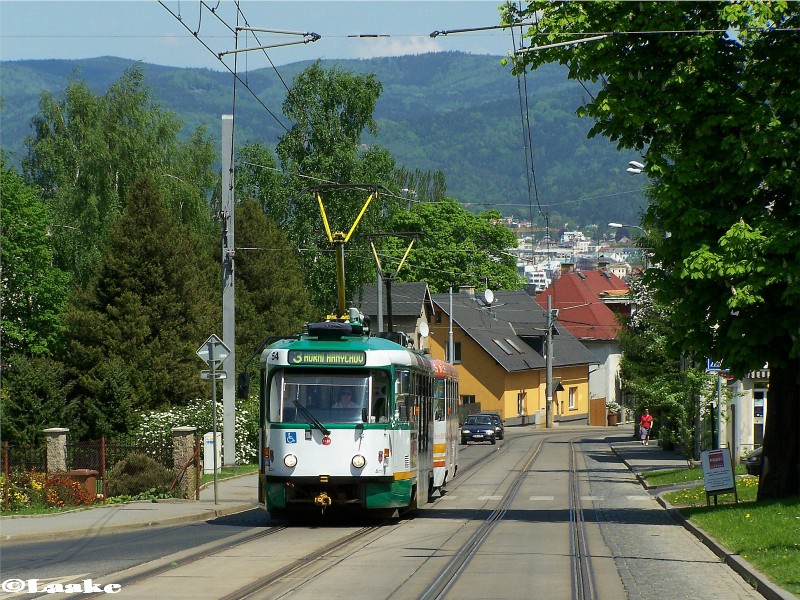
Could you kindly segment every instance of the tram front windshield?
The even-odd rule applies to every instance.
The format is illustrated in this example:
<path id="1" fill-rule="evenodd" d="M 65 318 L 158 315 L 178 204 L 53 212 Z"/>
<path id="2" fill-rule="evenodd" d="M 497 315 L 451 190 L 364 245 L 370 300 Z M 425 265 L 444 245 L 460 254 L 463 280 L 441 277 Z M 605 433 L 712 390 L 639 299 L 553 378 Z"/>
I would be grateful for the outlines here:
<path id="1" fill-rule="evenodd" d="M 317 420 L 324 423 L 371 423 L 383 421 L 378 407 L 385 405 L 387 399 L 379 397 L 384 386 L 377 385 L 384 374 L 376 372 L 373 377 L 369 372 L 355 374 L 350 372 L 345 375 L 295 372 L 276 376 L 273 382 L 273 388 L 278 394 L 281 404 L 273 403 L 273 409 L 279 408 L 280 414 L 272 414 L 272 420 L 282 422 L 301 422 L 307 420 L 304 412 L 310 413 Z M 298 409 L 298 404 L 307 410 Z"/>

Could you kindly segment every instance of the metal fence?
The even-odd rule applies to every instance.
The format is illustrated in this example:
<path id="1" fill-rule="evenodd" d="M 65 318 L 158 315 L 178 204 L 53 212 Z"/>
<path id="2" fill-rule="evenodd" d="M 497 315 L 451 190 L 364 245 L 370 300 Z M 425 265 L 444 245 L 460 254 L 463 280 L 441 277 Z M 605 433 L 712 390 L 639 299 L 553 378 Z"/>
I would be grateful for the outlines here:
<path id="1" fill-rule="evenodd" d="M 10 446 L 6 440 L 2 445 L 3 450 L 0 459 L 2 462 L 2 472 L 5 474 L 12 469 L 21 469 L 26 470 L 35 469 L 42 472 L 46 470 L 46 465 L 47 459 L 46 452 L 46 448 L 44 444 L 35 446 Z"/>
<path id="2" fill-rule="evenodd" d="M 161 465 L 167 468 L 172 468 L 173 441 L 171 436 L 153 440 L 146 440 L 130 436 L 120 436 L 108 440 L 104 437 L 99 440 L 79 441 L 68 441 L 66 445 L 68 470 L 81 469 L 102 470 L 104 463 L 106 469 L 111 469 L 119 462 L 131 454 L 142 454 L 151 458 Z"/>
<path id="3" fill-rule="evenodd" d="M 190 467 L 194 465 L 195 479 L 189 487 L 197 499 L 200 473 L 200 438 L 195 436 L 194 453 L 187 463 L 177 467 L 178 473 L 174 474 L 173 455 L 173 438 L 170 436 L 154 440 L 146 440 L 130 436 L 120 436 L 108 440 L 104 437 L 99 440 L 75 441 L 67 440 L 66 445 L 66 474 L 102 499 L 109 497 L 109 491 L 124 489 L 123 495 L 134 495 L 150 492 L 167 495 L 180 486 L 185 488 L 186 478 L 190 476 Z M 11 446 L 4 441 L 0 455 L 0 472 L 4 477 L 2 502 L 4 507 L 8 507 L 9 483 L 20 478 L 21 473 L 33 471 L 47 473 L 47 448 L 45 444 L 34 446 Z"/>

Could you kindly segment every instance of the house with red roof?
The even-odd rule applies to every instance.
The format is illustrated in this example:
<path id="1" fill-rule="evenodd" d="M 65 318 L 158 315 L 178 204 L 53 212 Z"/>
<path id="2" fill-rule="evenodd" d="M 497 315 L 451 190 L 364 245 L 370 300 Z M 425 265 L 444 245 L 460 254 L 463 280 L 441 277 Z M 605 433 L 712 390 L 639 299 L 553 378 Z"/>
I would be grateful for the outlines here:
<path id="1" fill-rule="evenodd" d="M 548 296 L 551 300 L 551 308 L 558 310 L 558 322 L 584 345 L 596 358 L 598 365 L 589 373 L 589 400 L 599 405 L 609 401 L 620 403 L 622 397 L 618 377 L 621 348 L 617 338 L 620 327 L 618 316 L 630 317 L 631 301 L 627 283 L 606 269 L 578 271 L 568 264 L 563 266 L 561 276 L 545 290 L 536 295 L 535 299 L 540 306 L 547 308 Z M 589 424 L 601 425 L 599 417 Z"/>

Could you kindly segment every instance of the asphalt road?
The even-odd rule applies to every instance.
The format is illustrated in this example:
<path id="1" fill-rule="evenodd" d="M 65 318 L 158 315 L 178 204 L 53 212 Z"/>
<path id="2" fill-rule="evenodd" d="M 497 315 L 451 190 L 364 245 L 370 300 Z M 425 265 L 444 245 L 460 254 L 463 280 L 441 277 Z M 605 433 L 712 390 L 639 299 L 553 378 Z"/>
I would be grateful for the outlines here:
<path id="1" fill-rule="evenodd" d="M 269 521 L 269 516 L 259 508 L 209 521 L 176 526 L 151 528 L 71 539 L 10 543 L 4 543 L 0 549 L 0 571 L 3 579 L 16 578 L 23 579 L 42 578 L 44 573 L 47 579 L 61 578 L 84 573 L 97 578 L 184 550 L 195 548 L 207 543 L 221 540 L 255 527 L 263 528 Z"/>

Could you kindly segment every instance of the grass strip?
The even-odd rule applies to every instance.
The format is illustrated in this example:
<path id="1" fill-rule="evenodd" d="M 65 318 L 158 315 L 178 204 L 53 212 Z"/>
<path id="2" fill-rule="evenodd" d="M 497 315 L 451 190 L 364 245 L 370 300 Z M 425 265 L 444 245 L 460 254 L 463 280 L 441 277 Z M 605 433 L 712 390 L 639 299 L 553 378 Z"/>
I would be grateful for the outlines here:
<path id="1" fill-rule="evenodd" d="M 738 505 L 733 494 L 725 494 L 718 497 L 718 505 L 707 506 L 705 490 L 702 484 L 688 488 L 664 493 L 663 498 L 672 505 L 678 508 L 684 516 L 732 553 L 740 555 L 777 585 L 796 595 L 800 595 L 800 497 L 757 502 L 758 477 L 744 477 L 737 479 Z"/>

